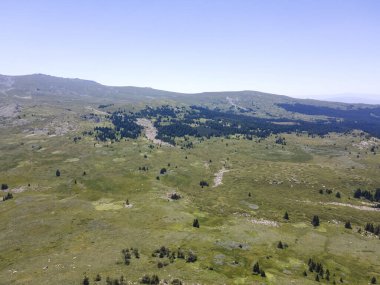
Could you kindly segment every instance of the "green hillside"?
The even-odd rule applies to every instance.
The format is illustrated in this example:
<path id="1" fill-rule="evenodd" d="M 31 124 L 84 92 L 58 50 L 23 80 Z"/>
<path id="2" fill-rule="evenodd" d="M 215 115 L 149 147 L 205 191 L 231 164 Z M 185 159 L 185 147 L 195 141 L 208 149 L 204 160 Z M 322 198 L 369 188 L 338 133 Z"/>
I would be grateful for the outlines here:
<path id="1" fill-rule="evenodd" d="M 84 284 L 88 277 L 89 284 L 159 284 L 199 284 L 370 284 L 372 277 L 380 279 L 380 205 L 379 107 L 374 105 L 357 105 L 297 99 L 253 91 L 183 94 L 136 87 L 107 87 L 91 81 L 58 78 L 44 75 L 17 76 L 0 76 L 0 182 L 4 199 L 0 203 L 0 284 Z"/>

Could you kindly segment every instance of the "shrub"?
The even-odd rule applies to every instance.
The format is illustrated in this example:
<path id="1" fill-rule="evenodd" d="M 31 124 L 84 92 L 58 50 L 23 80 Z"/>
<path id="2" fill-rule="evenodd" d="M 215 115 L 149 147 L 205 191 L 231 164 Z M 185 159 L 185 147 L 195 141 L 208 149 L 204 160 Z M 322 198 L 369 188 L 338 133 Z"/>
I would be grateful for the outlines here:
<path id="1" fill-rule="evenodd" d="M 190 263 L 194 263 L 197 259 L 197 255 L 195 254 L 191 251 L 189 251 L 189 253 L 186 259 L 186 262 Z"/>
<path id="2" fill-rule="evenodd" d="M 178 279 L 174 279 L 171 283 L 173 285 L 182 285 L 182 281 Z"/>

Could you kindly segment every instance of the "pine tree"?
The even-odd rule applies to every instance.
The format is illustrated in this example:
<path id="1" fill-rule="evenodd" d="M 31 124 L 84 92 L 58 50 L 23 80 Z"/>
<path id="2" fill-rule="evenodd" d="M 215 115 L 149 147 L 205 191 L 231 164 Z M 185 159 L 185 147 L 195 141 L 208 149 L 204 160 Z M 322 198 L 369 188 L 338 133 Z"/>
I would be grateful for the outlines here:
<path id="1" fill-rule="evenodd" d="M 90 283 L 89 282 L 89 278 L 86 276 L 85 276 L 82 283 L 84 285 L 89 285 Z"/>
<path id="2" fill-rule="evenodd" d="M 253 267 L 253 273 L 256 274 L 260 274 L 260 267 L 258 262 L 256 262 Z"/>
<path id="3" fill-rule="evenodd" d="M 284 217 L 282 217 L 286 220 L 289 220 L 289 217 L 288 212 L 285 212 Z"/>
<path id="4" fill-rule="evenodd" d="M 199 228 L 200 227 L 198 219 L 194 219 L 193 223 L 193 227 Z"/>
<path id="5" fill-rule="evenodd" d="M 340 192 L 337 192 L 336 194 L 336 198 L 341 198 L 341 196 Z"/>
<path id="6" fill-rule="evenodd" d="M 348 229 L 352 229 L 352 227 L 350 221 L 347 221 L 345 224 L 345 228 Z"/>
<path id="7" fill-rule="evenodd" d="M 56 177 L 60 177 L 61 174 L 58 168 L 56 171 Z"/>
<path id="8" fill-rule="evenodd" d="M 318 216 L 316 215 L 314 215 L 314 216 L 311 223 L 312 223 L 313 226 L 316 227 L 320 225 L 320 221 Z"/>
<path id="9" fill-rule="evenodd" d="M 281 241 L 280 240 L 277 246 L 277 248 L 281 249 L 285 248 L 284 247 Z"/>
<path id="10" fill-rule="evenodd" d="M 371 284 L 377 284 L 377 281 L 375 277 L 372 277 L 371 282 Z"/>

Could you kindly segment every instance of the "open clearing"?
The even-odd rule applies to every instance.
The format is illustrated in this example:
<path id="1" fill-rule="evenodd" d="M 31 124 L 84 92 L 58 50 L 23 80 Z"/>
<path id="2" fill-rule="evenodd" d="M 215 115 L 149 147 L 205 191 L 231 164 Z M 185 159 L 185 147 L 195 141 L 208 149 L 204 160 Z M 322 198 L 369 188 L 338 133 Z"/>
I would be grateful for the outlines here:
<path id="1" fill-rule="evenodd" d="M 147 119 L 142 118 L 138 118 L 136 123 L 144 128 L 144 133 L 147 138 L 155 144 L 171 147 L 172 145 L 168 143 L 161 141 L 163 140 L 156 139 L 157 133 L 157 129 L 156 129 L 151 121 Z"/>

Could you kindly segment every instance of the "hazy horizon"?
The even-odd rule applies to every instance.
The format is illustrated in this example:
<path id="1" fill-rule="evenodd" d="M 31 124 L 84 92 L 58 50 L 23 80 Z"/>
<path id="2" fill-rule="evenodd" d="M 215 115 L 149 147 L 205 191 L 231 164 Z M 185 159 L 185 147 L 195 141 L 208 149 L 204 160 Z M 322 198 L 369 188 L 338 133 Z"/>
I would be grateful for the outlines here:
<path id="1" fill-rule="evenodd" d="M 1 73 L 12 75 L 39 73 L 62 77 L 89 79 L 105 85 L 150 87 L 158 89 L 188 93 L 234 90 L 254 90 L 300 98 L 313 98 L 322 99 L 348 93 L 364 96 L 367 100 L 380 95 L 380 37 L 380 21 L 378 14 L 380 2 L 376 1 L 249 1 L 201 1 L 181 2 L 161 1 L 109 1 L 106 5 L 93 1 L 67 1 L 59 3 L 40 0 L 36 1 L 1 1 L 0 6 L 0 24 L 3 28 L 2 34 L 3 44 L 0 48 Z"/>

